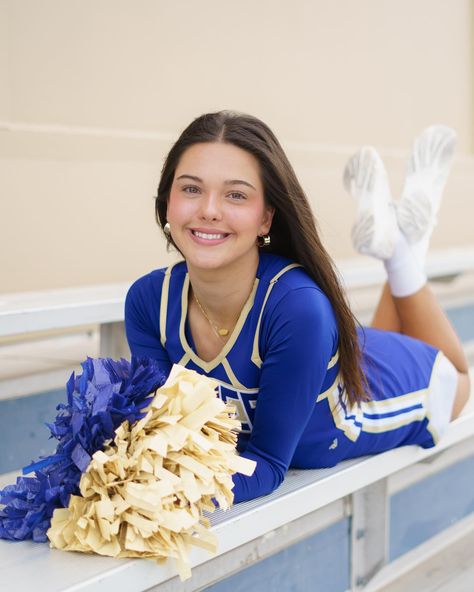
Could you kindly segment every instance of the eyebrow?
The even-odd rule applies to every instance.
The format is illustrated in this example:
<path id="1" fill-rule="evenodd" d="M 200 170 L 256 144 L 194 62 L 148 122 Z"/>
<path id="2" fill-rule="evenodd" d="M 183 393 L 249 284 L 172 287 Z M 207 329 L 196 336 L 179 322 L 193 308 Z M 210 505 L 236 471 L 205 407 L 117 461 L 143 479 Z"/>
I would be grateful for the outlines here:
<path id="1" fill-rule="evenodd" d="M 224 181 L 224 185 L 234 185 L 241 184 L 249 187 L 255 190 L 256 192 L 256 188 L 248 182 L 243 180 L 235 179 L 231 179 L 233 180 L 228 180 Z M 179 176 L 176 180 L 181 180 L 179 179 L 187 178 L 193 180 L 197 182 L 203 183 L 203 180 L 199 177 L 187 174 L 184 174 Z"/>

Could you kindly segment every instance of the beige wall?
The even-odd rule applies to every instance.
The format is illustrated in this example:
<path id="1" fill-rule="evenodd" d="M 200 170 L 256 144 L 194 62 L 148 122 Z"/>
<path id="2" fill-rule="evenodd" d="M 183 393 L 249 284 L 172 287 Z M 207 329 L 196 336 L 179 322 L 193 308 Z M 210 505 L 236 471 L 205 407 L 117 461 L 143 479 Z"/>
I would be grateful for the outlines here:
<path id="1" fill-rule="evenodd" d="M 194 117 L 205 111 L 229 108 L 250 112 L 264 119 L 280 137 L 310 197 L 330 252 L 336 257 L 351 256 L 349 233 L 353 208 L 339 181 L 346 159 L 360 142 L 378 145 L 386 161 L 396 194 L 401 188 L 405 155 L 413 135 L 432 122 L 443 122 L 459 130 L 459 149 L 433 247 L 455 246 L 474 242 L 472 232 L 474 175 L 473 140 L 473 2 L 469 0 L 319 0 L 222 2 L 218 0 L 134 0 L 0 0 L 0 293 L 129 280 L 168 260 L 153 219 L 153 201 L 163 157 L 173 138 Z"/>

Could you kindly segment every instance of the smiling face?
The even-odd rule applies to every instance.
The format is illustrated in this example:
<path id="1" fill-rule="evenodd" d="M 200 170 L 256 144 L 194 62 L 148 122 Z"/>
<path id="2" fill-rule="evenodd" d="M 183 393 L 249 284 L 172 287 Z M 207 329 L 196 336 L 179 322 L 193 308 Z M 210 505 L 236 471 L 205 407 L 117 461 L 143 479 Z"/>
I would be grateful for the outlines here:
<path id="1" fill-rule="evenodd" d="M 269 233 L 274 210 L 265 204 L 259 164 L 253 155 L 231 144 L 214 142 L 194 144 L 184 152 L 177 166 L 171 188 L 167 210 L 167 219 L 170 225 L 173 240 L 185 258 L 189 269 L 215 270 L 248 265 L 251 270 L 258 260 L 257 236 Z"/>

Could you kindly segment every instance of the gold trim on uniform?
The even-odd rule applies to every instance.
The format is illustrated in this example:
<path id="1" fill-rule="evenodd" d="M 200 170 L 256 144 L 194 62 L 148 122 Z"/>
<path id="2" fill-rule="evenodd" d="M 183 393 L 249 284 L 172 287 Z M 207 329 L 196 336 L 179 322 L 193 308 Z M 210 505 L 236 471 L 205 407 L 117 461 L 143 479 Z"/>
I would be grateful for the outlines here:
<path id="1" fill-rule="evenodd" d="M 193 362 L 207 373 L 211 371 L 221 363 L 232 348 L 237 340 L 248 315 L 253 305 L 259 282 L 258 278 L 255 279 L 252 290 L 241 312 L 238 320 L 233 330 L 229 339 L 219 353 L 213 360 L 207 361 L 201 359 L 191 348 L 186 340 L 185 331 L 185 325 L 188 307 L 189 275 L 187 272 L 183 285 L 181 300 L 181 315 L 179 333 L 181 344 L 185 352 Z"/>
<path id="2" fill-rule="evenodd" d="M 423 406 L 422 408 L 417 408 L 410 411 L 386 418 L 379 418 L 371 421 L 365 416 L 362 431 L 369 433 L 378 433 L 391 431 L 412 423 L 415 421 L 422 421 L 426 416 L 426 412 Z"/>
<path id="3" fill-rule="evenodd" d="M 338 348 L 336 352 L 334 355 L 330 360 L 327 367 L 327 370 L 331 369 L 337 362 L 339 359 L 339 350 Z"/>
<path id="4" fill-rule="evenodd" d="M 165 348 L 166 338 L 166 327 L 167 315 L 168 301 L 170 280 L 171 276 L 171 272 L 173 268 L 178 262 L 172 264 L 167 268 L 165 272 L 165 276 L 163 281 L 160 304 L 160 337 L 161 345 Z"/>
<path id="5" fill-rule="evenodd" d="M 331 386 L 327 389 L 319 394 L 315 402 L 319 402 L 327 398 L 332 390 L 336 388 L 340 381 L 340 375 L 337 375 L 336 378 Z"/>
<path id="6" fill-rule="evenodd" d="M 361 411 L 359 407 L 351 408 L 351 413 L 355 417 L 347 417 L 343 406 L 340 400 L 340 382 L 336 381 L 334 388 L 329 389 L 329 392 L 327 396 L 329 405 L 333 418 L 335 424 L 337 428 L 344 432 L 347 438 L 355 442 L 360 434 L 361 428 L 355 422 L 361 423 Z"/>
<path id="7" fill-rule="evenodd" d="M 223 358 L 222 363 L 223 367 L 231 383 L 235 388 L 242 389 L 246 389 L 245 385 L 244 385 L 238 380 L 233 371 L 227 358 Z"/>
<path id="8" fill-rule="evenodd" d="M 186 352 L 185 352 L 182 358 L 179 360 L 178 364 L 183 366 L 187 366 L 186 365 L 190 360 L 189 354 Z"/>
<path id="9" fill-rule="evenodd" d="M 226 392 L 226 400 L 235 407 L 237 416 L 240 421 L 248 425 L 250 429 L 248 430 L 241 430 L 245 433 L 249 433 L 253 430 L 253 425 L 247 412 L 242 396 L 243 394 L 248 395 L 258 395 L 259 390 L 258 388 L 252 389 L 239 389 L 223 381 L 216 379 L 212 379 L 217 383 L 219 387 L 223 387 L 228 391 L 235 393 L 235 397 L 230 396 Z M 248 402 L 251 409 L 255 409 L 256 405 L 256 401 L 249 399 Z"/>
<path id="10" fill-rule="evenodd" d="M 363 411 L 370 414 L 383 414 L 400 411 L 400 409 L 410 407 L 417 404 L 424 404 L 424 399 L 427 389 L 425 388 L 388 399 L 380 400 L 362 401 Z"/>
<path id="11" fill-rule="evenodd" d="M 254 337 L 252 353 L 251 358 L 252 361 L 259 369 L 262 365 L 262 361 L 259 354 L 258 345 L 260 326 L 262 317 L 267 301 L 272 290 L 274 285 L 283 274 L 292 269 L 298 267 L 303 267 L 297 263 L 292 263 L 285 267 L 276 274 L 270 281 L 264 299 L 258 320 Z"/>
<path id="12" fill-rule="evenodd" d="M 428 416 L 426 408 L 426 400 L 430 387 L 385 400 L 378 400 L 366 401 L 345 410 L 340 401 L 340 374 L 330 388 L 318 395 L 317 402 L 327 399 L 336 427 L 342 430 L 349 439 L 355 441 L 361 431 L 368 433 L 376 433 L 392 431 L 416 421 L 421 421 Z M 397 415 L 370 418 L 370 415 L 384 415 L 395 411 Z M 409 410 L 409 408 L 419 404 L 419 407 Z M 355 424 L 362 424 L 362 428 Z"/>

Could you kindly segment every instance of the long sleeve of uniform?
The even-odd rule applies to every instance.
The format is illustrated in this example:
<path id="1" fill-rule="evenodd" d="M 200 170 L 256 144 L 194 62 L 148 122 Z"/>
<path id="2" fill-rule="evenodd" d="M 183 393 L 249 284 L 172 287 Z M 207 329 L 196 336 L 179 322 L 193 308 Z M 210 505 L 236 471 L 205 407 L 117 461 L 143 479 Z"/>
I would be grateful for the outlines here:
<path id="1" fill-rule="evenodd" d="M 300 265 L 274 254 L 261 252 L 253 291 L 229 340 L 214 360 L 207 361 L 200 359 L 187 324 L 189 276 L 185 262 L 179 262 L 164 269 L 155 270 L 135 282 L 127 295 L 125 311 L 127 337 L 133 355 L 155 358 L 167 373 L 174 362 L 212 378 L 218 382 L 218 396 L 234 406 L 242 423 L 237 449 L 244 456 L 257 462 L 253 476 L 233 475 L 235 502 L 269 494 L 281 484 L 289 466 L 304 468 L 331 467 L 345 459 L 382 451 L 406 444 L 435 445 L 437 435 L 426 410 L 430 408 L 430 397 L 436 396 L 430 387 L 439 352 L 434 348 L 416 340 L 390 332 L 365 329 L 360 338 L 363 368 L 367 377 L 371 401 L 357 409 L 350 408 L 343 394 L 345 386 L 341 383 L 337 323 L 330 301 Z"/>
<path id="2" fill-rule="evenodd" d="M 132 355 L 142 357 L 148 357 L 157 360 L 163 371 L 168 374 L 171 368 L 169 357 L 160 340 L 159 325 L 159 307 L 150 305 L 150 299 L 159 303 L 161 295 L 157 292 L 156 283 L 151 282 L 153 278 L 149 275 L 138 279 L 130 288 L 125 299 L 125 327 L 128 344 Z"/>
<path id="3" fill-rule="evenodd" d="M 234 489 L 235 503 L 270 493 L 280 485 L 289 467 L 296 448 L 312 414 L 326 374 L 329 361 L 337 349 L 338 334 L 333 310 L 326 296 L 316 287 L 306 287 L 293 290 L 285 295 L 275 307 L 268 323 L 265 350 L 261 352 L 263 361 L 258 399 L 252 433 L 242 456 L 257 461 L 256 470 L 252 476 L 234 475 Z"/>
<path id="4" fill-rule="evenodd" d="M 235 474 L 235 501 L 242 501 L 270 493 L 281 483 L 298 447 L 298 461 L 305 457 L 305 445 L 313 441 L 315 420 L 319 417 L 316 402 L 318 395 L 337 370 L 336 366 L 328 373 L 328 363 L 337 350 L 337 327 L 331 305 L 322 291 L 298 269 L 278 281 L 267 302 L 264 297 L 269 285 L 268 281 L 287 263 L 278 260 L 276 265 L 263 272 L 257 305 L 250 312 L 246 323 L 239 331 L 238 338 L 225 358 L 221 355 L 213 370 L 207 370 L 179 329 L 186 311 L 182 303 L 186 295 L 185 270 L 177 265 L 171 273 L 168 292 L 162 298 L 164 270 L 158 270 L 141 278 L 131 287 L 126 300 L 126 331 L 132 354 L 152 357 L 164 364 L 169 371 L 171 364 L 188 358 L 185 366 L 208 375 L 226 384 L 227 371 L 222 361 L 229 365 L 248 390 L 241 395 L 232 385 L 225 386 L 219 396 L 232 402 L 237 398 L 240 403 L 248 406 L 247 397 L 255 404 L 249 411 L 250 429 L 249 435 L 241 434 L 239 449 L 242 455 L 257 461 L 255 473 L 251 477 Z M 254 337 L 256 333 L 259 324 L 258 350 L 262 364 L 257 368 L 251 358 Z M 160 307 L 162 322 L 167 331 L 165 347 L 160 342 Z M 242 419 L 245 423 L 245 410 Z"/>

